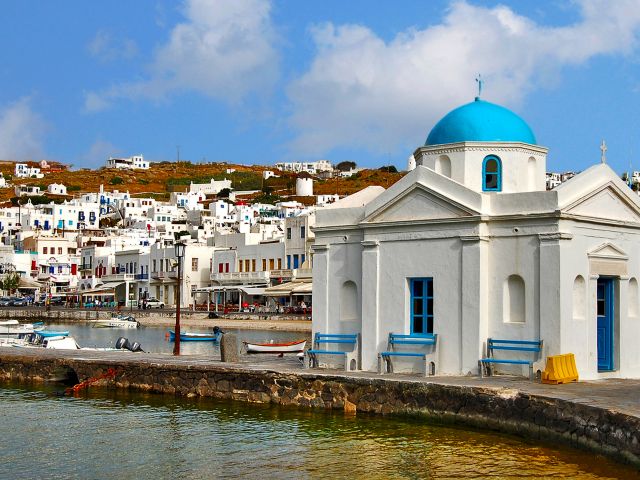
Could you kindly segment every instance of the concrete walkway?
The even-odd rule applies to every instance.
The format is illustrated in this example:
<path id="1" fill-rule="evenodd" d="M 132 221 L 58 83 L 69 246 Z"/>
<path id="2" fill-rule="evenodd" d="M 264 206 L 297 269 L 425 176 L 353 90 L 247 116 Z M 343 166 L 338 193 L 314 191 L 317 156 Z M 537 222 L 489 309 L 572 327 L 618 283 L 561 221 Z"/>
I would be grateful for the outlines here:
<path id="1" fill-rule="evenodd" d="M 496 395 L 507 397 L 520 393 L 550 399 L 559 399 L 640 418 L 640 380 L 618 379 L 611 379 L 573 383 L 562 385 L 548 385 L 532 382 L 523 377 L 502 376 L 484 377 L 459 377 L 443 376 L 426 378 L 418 376 L 398 374 L 379 375 L 372 372 L 345 372 L 340 370 L 315 369 L 306 371 L 296 356 L 292 355 L 280 358 L 268 354 L 242 355 L 240 363 L 230 364 L 222 364 L 219 357 L 205 356 L 185 356 L 176 357 L 166 354 L 51 350 L 2 347 L 0 351 L 0 358 L 26 356 L 38 358 L 63 358 L 88 361 L 95 361 L 119 364 L 146 364 L 150 366 L 174 366 L 206 368 L 208 366 L 219 370 L 222 366 L 231 370 L 267 371 L 285 374 L 311 375 L 325 377 L 334 377 L 357 378 L 434 384 L 451 386 L 481 388 L 495 391 Z"/>

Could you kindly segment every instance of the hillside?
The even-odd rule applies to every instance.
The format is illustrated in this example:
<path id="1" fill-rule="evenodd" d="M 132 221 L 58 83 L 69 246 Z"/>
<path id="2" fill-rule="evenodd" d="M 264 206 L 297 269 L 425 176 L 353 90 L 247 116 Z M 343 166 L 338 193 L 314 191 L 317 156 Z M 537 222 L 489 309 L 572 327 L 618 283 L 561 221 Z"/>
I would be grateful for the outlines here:
<path id="1" fill-rule="evenodd" d="M 50 183 L 61 183 L 67 186 L 69 196 L 85 192 L 96 192 L 102 183 L 107 191 L 117 190 L 127 191 L 136 196 L 153 196 L 159 200 L 167 200 L 171 191 L 186 191 L 190 182 L 199 183 L 209 182 L 211 178 L 218 180 L 226 178 L 232 181 L 234 190 L 262 190 L 268 198 L 295 195 L 295 174 L 275 171 L 281 176 L 262 181 L 262 171 L 274 169 L 268 166 L 248 166 L 219 163 L 193 164 L 189 162 L 168 162 L 152 163 L 150 170 L 121 170 L 102 168 L 96 170 L 86 169 L 48 173 L 42 179 L 12 179 L 15 164 L 8 162 L 1 162 L 0 170 L 12 184 L 38 185 L 44 193 Z M 315 180 L 314 185 L 314 194 L 333 194 L 348 195 L 371 185 L 380 185 L 386 188 L 401 179 L 404 173 L 393 173 L 377 170 L 364 170 L 352 177 L 343 179 Z M 6 201 L 15 196 L 13 188 L 0 189 L 0 201 Z M 227 174 L 227 169 L 235 169 L 233 173 Z"/>

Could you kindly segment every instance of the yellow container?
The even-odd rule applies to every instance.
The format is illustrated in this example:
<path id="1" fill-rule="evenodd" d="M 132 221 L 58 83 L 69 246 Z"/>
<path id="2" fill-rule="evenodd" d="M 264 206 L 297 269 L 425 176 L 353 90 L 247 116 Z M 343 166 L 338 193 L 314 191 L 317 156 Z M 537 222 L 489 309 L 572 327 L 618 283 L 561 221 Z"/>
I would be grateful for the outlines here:
<path id="1" fill-rule="evenodd" d="M 567 353 L 569 354 L 564 354 L 547 357 L 547 360 L 545 369 L 542 373 L 542 383 L 549 384 L 562 384 L 574 381 L 578 381 L 578 374 L 575 361 L 575 357 L 573 353 Z"/>

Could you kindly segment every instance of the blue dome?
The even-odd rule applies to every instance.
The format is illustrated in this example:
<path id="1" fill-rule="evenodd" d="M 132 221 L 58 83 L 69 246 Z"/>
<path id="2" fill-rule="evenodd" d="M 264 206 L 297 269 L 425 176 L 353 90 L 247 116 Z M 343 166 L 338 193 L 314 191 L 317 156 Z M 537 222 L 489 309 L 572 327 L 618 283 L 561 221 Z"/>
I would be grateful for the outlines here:
<path id="1" fill-rule="evenodd" d="M 430 132 L 426 141 L 425 146 L 445 144 L 468 141 L 505 142 L 521 142 L 531 144 L 536 144 L 535 136 L 530 128 L 523 119 L 511 111 L 498 105 L 475 98 L 475 101 L 454 109 L 441 119 Z"/>

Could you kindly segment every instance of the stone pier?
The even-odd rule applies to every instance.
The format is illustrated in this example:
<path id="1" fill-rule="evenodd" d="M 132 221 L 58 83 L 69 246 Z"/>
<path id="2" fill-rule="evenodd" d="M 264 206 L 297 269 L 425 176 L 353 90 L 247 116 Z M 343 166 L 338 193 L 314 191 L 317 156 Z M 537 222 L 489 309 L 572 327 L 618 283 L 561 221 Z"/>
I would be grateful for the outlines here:
<path id="1" fill-rule="evenodd" d="M 261 356 L 231 364 L 210 357 L 108 352 L 34 350 L 13 348 L 0 348 L 0 379 L 34 383 L 66 378 L 74 382 L 98 376 L 114 367 L 117 371 L 115 378 L 102 381 L 100 386 L 191 397 L 196 396 L 341 411 L 351 414 L 410 415 L 508 433 L 547 442 L 558 442 L 599 452 L 640 467 L 640 407 L 637 402 L 640 380 L 610 380 L 555 386 L 542 385 L 513 377 L 494 377 L 482 379 L 471 377 L 433 377 L 428 379 L 396 375 L 381 376 L 367 372 L 310 371 L 302 369 L 295 356 L 279 360 Z"/>

